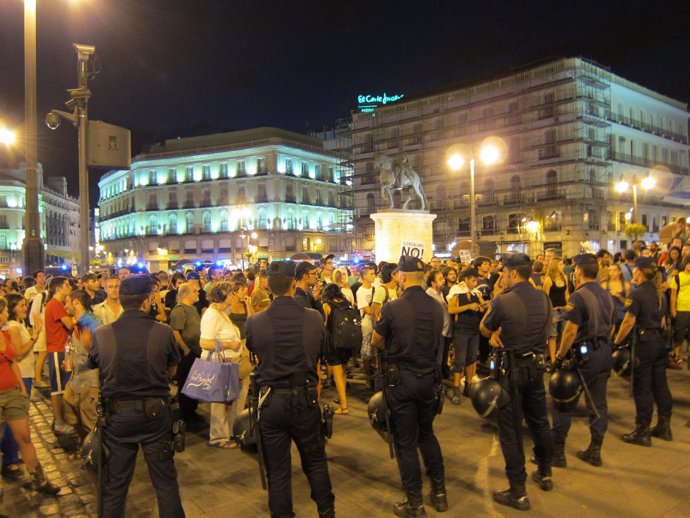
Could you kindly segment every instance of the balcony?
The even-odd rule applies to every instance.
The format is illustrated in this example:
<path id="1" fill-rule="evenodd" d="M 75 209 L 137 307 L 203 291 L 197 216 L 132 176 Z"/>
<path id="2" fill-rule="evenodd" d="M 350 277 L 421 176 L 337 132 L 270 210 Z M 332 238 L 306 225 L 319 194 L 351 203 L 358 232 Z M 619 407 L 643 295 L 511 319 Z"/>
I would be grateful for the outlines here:
<path id="1" fill-rule="evenodd" d="M 184 204 L 184 208 L 195 208 L 196 206 L 194 201 L 192 200 L 186 200 Z"/>
<path id="2" fill-rule="evenodd" d="M 172 201 L 168 203 L 166 207 L 167 210 L 174 210 L 179 208 L 178 203 L 177 201 L 172 202 Z"/>
<path id="3" fill-rule="evenodd" d="M 678 165 L 657 161 L 644 157 L 636 156 L 631 154 L 610 150 L 608 158 L 614 160 L 640 166 L 650 168 L 659 165 L 663 165 L 669 168 L 672 173 L 687 175 L 690 170 L 686 167 L 682 167 Z"/>
<path id="4" fill-rule="evenodd" d="M 155 211 L 159 210 L 158 205 L 157 203 L 148 203 L 146 206 L 146 210 L 149 211 Z"/>

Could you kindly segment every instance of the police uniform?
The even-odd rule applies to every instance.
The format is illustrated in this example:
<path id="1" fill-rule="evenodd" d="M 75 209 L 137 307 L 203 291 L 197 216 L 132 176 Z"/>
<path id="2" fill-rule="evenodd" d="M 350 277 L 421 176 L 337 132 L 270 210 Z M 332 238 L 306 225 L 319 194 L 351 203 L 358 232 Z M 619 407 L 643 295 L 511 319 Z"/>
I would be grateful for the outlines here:
<path id="1" fill-rule="evenodd" d="M 575 339 L 569 350 L 570 357 L 579 370 L 591 396 L 592 401 L 587 401 L 591 439 L 590 446 L 585 450 L 577 452 L 577 456 L 595 466 L 601 466 L 600 451 L 608 423 L 607 398 L 607 385 L 612 366 L 609 340 L 615 321 L 615 307 L 611 295 L 600 285 L 595 277 L 588 282 L 583 283 L 573 292 L 568 301 L 569 311 L 565 314 L 564 319 L 578 326 Z M 558 404 L 554 404 L 552 415 L 553 425 L 552 432 L 554 444 L 554 467 L 565 467 L 567 463 L 564 451 L 566 439 L 571 425 L 572 415 L 571 411 L 562 409 Z M 596 255 L 587 253 L 575 256 L 573 260 L 575 266 L 598 266 Z M 557 358 L 556 366 L 560 366 L 564 358 Z"/>
<path id="2" fill-rule="evenodd" d="M 290 449 L 292 440 L 298 446 L 303 470 L 310 482 L 312 499 L 316 502 L 320 517 L 335 517 L 334 498 L 328 470 L 324 439 L 321 430 L 321 414 L 316 392 L 318 360 L 323 351 L 325 331 L 321 315 L 315 310 L 304 308 L 292 296 L 275 296 L 269 308 L 247 319 L 247 348 L 259 358 L 254 379 L 259 386 L 260 405 L 257 419 L 268 478 L 269 506 L 272 518 L 293 518 L 292 502 Z M 295 263 L 287 261 L 273 261 L 266 272 L 269 277 L 276 275 L 295 277 Z"/>
<path id="3" fill-rule="evenodd" d="M 647 446 L 651 445 L 650 435 L 672 441 L 670 422 L 672 411 L 672 400 L 666 376 L 666 369 L 668 362 L 666 342 L 662 333 L 660 303 L 656 287 L 651 280 L 646 280 L 630 293 L 629 303 L 626 303 L 626 312 L 635 318 L 635 327 L 632 332 L 636 334 L 633 338 L 635 345 L 636 367 L 634 371 L 633 395 L 636 408 L 636 429 L 631 433 L 621 436 L 625 442 Z M 635 266 L 640 269 L 657 268 L 651 257 L 641 257 L 636 260 Z M 654 403 L 657 405 L 658 425 L 650 431 Z M 616 343 L 621 343 L 626 336 L 619 334 L 616 338 Z"/>
<path id="4" fill-rule="evenodd" d="M 403 296 L 382 306 L 379 320 L 373 330 L 385 340 L 386 385 L 384 389 L 386 402 L 390 411 L 391 422 L 402 485 L 407 497 L 406 501 L 396 505 L 395 511 L 398 516 L 425 516 L 422 497 L 422 480 L 418 452 L 420 451 L 432 483 L 432 503 L 446 500 L 444 476 L 444 466 L 441 448 L 433 430 L 433 421 L 436 414 L 436 384 L 440 382 L 440 365 L 443 353 L 443 308 L 417 284 L 405 288 Z M 401 256 L 397 270 L 404 273 L 423 272 L 423 264 L 419 259 L 408 256 Z"/>
<path id="5" fill-rule="evenodd" d="M 102 517 L 124 517 L 126 496 L 133 473 L 139 446 L 143 449 L 151 480 L 157 495 L 160 518 L 181 518 L 185 516 L 181 502 L 173 458 L 172 431 L 172 415 L 169 403 L 168 370 L 180 362 L 180 354 L 169 326 L 159 323 L 139 309 L 126 309 L 118 320 L 95 330 L 89 360 L 91 367 L 98 368 L 107 419 L 103 434 L 105 447 L 110 452 L 104 466 L 105 475 L 101 505 Z M 123 279 L 119 295 L 144 295 L 150 293 L 153 285 L 148 276 L 134 276 Z"/>
<path id="6" fill-rule="evenodd" d="M 506 465 L 505 469 L 510 485 L 509 490 L 492 493 L 496 502 L 522 509 L 530 509 L 525 487 L 527 475 L 522 440 L 522 422 L 524 417 L 530 430 L 534 445 L 534 452 L 539 469 L 532 477 L 540 480 L 540 488 L 549 490 L 553 449 L 547 414 L 545 386 L 539 360 L 543 358 L 551 322 L 551 302 L 542 291 L 535 289 L 526 279 L 515 283 L 501 295 L 494 299 L 481 324 L 482 333 L 487 336 L 501 328 L 500 339 L 504 347 L 497 349 L 498 380 L 509 401 L 498 409 L 499 438 Z M 532 262 L 526 254 L 517 253 L 503 258 L 504 268 L 531 267 Z"/>

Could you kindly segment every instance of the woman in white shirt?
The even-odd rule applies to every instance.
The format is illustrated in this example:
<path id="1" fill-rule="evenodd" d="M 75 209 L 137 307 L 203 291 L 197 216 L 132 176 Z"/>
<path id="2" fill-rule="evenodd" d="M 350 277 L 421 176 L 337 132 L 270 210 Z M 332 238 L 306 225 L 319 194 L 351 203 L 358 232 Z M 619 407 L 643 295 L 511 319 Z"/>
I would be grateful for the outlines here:
<path id="1" fill-rule="evenodd" d="M 228 312 L 229 307 L 234 303 L 238 303 L 240 298 L 242 285 L 240 283 L 221 281 L 214 285 L 209 294 L 210 307 L 205 311 L 201 319 L 200 328 L 201 332 L 200 345 L 203 350 L 202 358 L 217 362 L 222 360 L 215 351 L 217 347 L 223 350 L 224 362 L 238 362 L 244 346 L 240 336 L 240 332 L 230 319 Z M 245 377 L 240 383 L 240 397 L 231 404 L 211 403 L 211 419 L 209 439 L 209 446 L 226 449 L 233 449 L 237 447 L 236 443 L 231 440 L 233 423 L 239 414 L 244 408 L 249 386 L 249 378 Z"/>

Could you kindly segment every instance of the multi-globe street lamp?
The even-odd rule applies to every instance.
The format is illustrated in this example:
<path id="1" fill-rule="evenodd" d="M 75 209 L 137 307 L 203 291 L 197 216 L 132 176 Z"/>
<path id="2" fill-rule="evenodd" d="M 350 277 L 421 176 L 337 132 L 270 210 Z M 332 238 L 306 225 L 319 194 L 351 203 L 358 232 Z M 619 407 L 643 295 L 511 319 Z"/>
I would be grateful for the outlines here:
<path id="1" fill-rule="evenodd" d="M 638 214 L 638 205 L 637 198 L 638 186 L 642 188 L 643 190 L 648 191 L 654 188 L 656 184 L 655 179 L 648 174 L 639 180 L 635 174 L 629 183 L 622 175 L 619 181 L 615 186 L 616 191 L 620 193 L 626 192 L 632 187 L 633 201 L 633 210 L 630 223 L 636 223 Z"/>
<path id="2" fill-rule="evenodd" d="M 473 147 L 460 144 L 456 144 L 450 147 L 447 152 L 447 165 L 454 171 L 458 171 L 463 168 L 466 163 L 469 163 L 470 179 L 470 230 L 471 252 L 472 257 L 477 257 L 476 222 L 476 205 L 475 182 L 475 165 L 477 157 L 484 165 L 492 165 L 500 162 L 503 158 L 505 154 L 505 146 L 502 140 L 497 137 L 489 137 L 483 141 L 479 147 Z"/>

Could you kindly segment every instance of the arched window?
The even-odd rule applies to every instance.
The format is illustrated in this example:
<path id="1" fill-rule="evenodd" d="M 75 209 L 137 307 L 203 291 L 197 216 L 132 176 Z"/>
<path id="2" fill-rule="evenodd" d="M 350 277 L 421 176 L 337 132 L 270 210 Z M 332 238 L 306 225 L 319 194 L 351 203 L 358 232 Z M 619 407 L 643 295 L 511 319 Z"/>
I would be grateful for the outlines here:
<path id="1" fill-rule="evenodd" d="M 185 216 L 185 233 L 189 233 L 193 232 L 193 226 L 194 224 L 193 219 L 193 215 L 191 212 L 187 212 Z"/>
<path id="2" fill-rule="evenodd" d="M 158 222 L 157 224 L 157 219 L 154 215 L 149 218 L 149 226 L 147 230 L 147 234 L 156 234 L 157 232 Z"/>
<path id="3" fill-rule="evenodd" d="M 225 232 L 228 231 L 229 226 L 228 215 L 227 211 L 224 208 L 220 213 L 220 229 Z"/>
<path id="4" fill-rule="evenodd" d="M 376 208 L 375 195 L 372 193 L 368 193 L 366 199 L 367 203 L 366 205 L 367 209 L 367 214 L 372 214 L 376 212 Z"/>
<path id="5" fill-rule="evenodd" d="M 265 209 L 261 208 L 258 212 L 258 228 L 261 229 L 268 229 L 267 222 L 267 218 Z"/>
<path id="6" fill-rule="evenodd" d="M 168 222 L 169 227 L 169 231 L 172 233 L 177 233 L 177 218 L 175 214 L 171 214 L 169 217 L 169 224 Z"/>
<path id="7" fill-rule="evenodd" d="M 209 213 L 204 213 L 202 217 L 202 224 L 203 232 L 211 232 L 211 217 Z"/>
<path id="8" fill-rule="evenodd" d="M 295 230 L 296 226 L 294 215 L 292 210 L 287 211 L 287 229 L 290 230 Z"/>

